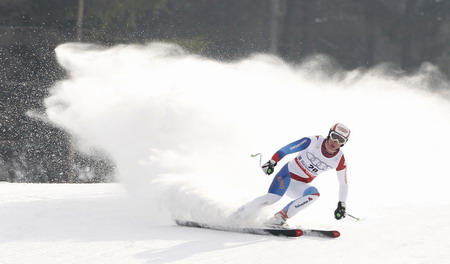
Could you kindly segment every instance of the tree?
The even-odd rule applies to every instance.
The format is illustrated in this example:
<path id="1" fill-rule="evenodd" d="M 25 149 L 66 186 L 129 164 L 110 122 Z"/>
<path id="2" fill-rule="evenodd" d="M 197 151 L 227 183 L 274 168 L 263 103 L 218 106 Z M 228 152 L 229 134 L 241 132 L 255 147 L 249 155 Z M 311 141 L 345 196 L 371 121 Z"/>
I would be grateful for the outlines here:
<path id="1" fill-rule="evenodd" d="M 83 29 L 83 23 L 84 15 L 83 17 L 84 11 L 84 0 L 78 0 L 78 4 L 77 21 L 77 30 L 76 37 L 77 41 L 82 41 Z"/>

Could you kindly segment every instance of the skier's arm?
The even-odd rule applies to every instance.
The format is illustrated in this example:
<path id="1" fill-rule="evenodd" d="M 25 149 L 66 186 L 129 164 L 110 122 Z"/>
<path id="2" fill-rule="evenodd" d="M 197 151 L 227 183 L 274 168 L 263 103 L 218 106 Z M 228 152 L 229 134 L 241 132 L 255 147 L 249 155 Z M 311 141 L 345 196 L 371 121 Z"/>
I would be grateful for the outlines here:
<path id="1" fill-rule="evenodd" d="M 344 156 L 343 155 L 336 169 L 337 174 L 339 183 L 339 201 L 345 204 L 347 197 L 348 191 L 347 172 L 347 168 Z"/>
<path id="2" fill-rule="evenodd" d="M 305 149 L 309 146 L 311 142 L 311 138 L 307 137 L 304 137 L 283 147 L 274 154 L 271 159 L 272 160 L 276 163 L 278 162 L 284 157 L 289 154 L 291 154 Z"/>
<path id="3" fill-rule="evenodd" d="M 274 172 L 274 168 L 281 159 L 285 156 L 289 154 L 297 152 L 305 149 L 309 146 L 311 142 L 311 138 L 307 137 L 305 137 L 301 139 L 291 143 L 285 146 L 276 152 L 269 161 L 262 165 L 262 170 L 263 170 L 265 174 L 269 175 Z"/>
<path id="4" fill-rule="evenodd" d="M 337 172 L 339 183 L 339 201 L 345 203 L 347 198 L 348 190 L 348 186 L 346 173 L 347 169 L 345 167 L 345 169 L 338 171 Z"/>
<path id="5" fill-rule="evenodd" d="M 342 155 L 341 159 L 336 169 L 339 183 L 339 200 L 337 208 L 334 213 L 335 219 L 339 220 L 345 217 L 346 215 L 346 201 L 348 192 L 347 173 L 347 167 L 345 161 L 345 157 Z"/>

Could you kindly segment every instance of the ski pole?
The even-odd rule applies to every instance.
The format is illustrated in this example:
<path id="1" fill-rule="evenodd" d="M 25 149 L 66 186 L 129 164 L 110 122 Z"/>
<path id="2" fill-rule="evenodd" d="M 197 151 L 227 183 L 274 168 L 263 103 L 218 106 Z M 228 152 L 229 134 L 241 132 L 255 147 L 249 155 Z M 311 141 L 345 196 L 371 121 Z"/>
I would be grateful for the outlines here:
<path id="1" fill-rule="evenodd" d="M 262 157 L 261 153 L 256 153 L 258 154 L 251 154 L 251 158 L 252 157 L 260 156 L 260 162 L 259 163 L 261 168 L 262 164 L 261 166 L 262 158 Z"/>
<path id="2" fill-rule="evenodd" d="M 345 215 L 350 217 L 356 220 L 356 221 L 360 221 L 361 219 L 357 217 L 353 216 L 350 214 L 346 213 Z"/>

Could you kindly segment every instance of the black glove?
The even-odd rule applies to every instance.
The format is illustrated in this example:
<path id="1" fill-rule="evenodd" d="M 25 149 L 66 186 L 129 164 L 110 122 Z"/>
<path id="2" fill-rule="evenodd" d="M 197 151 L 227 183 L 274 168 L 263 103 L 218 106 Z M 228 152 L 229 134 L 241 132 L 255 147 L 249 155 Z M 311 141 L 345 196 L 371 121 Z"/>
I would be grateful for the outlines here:
<path id="1" fill-rule="evenodd" d="M 339 201 L 338 206 L 334 213 L 336 219 L 339 220 L 342 218 L 345 218 L 346 212 L 345 204 L 344 202 L 340 202 Z"/>
<path id="2" fill-rule="evenodd" d="M 262 170 L 263 170 L 265 174 L 269 175 L 273 173 L 274 171 L 274 167 L 278 164 L 273 160 L 272 159 L 270 160 L 263 165 L 262 166 Z"/>

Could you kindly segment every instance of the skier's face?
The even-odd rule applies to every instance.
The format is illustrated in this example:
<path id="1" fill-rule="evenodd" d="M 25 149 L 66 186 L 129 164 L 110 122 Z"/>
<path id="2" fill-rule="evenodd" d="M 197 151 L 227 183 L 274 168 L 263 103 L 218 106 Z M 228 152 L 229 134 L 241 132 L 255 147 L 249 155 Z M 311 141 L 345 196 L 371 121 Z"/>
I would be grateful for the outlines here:
<path id="1" fill-rule="evenodd" d="M 325 143 L 325 147 L 329 153 L 333 153 L 337 151 L 338 151 L 341 146 L 341 144 L 336 141 L 335 141 L 331 139 L 327 139 Z"/>

